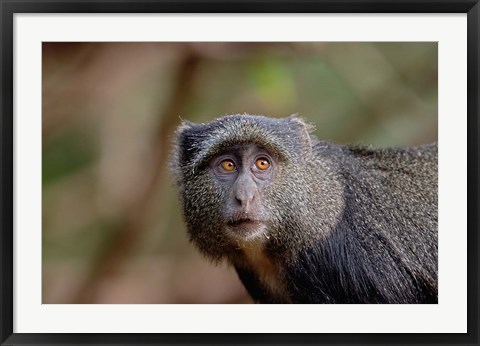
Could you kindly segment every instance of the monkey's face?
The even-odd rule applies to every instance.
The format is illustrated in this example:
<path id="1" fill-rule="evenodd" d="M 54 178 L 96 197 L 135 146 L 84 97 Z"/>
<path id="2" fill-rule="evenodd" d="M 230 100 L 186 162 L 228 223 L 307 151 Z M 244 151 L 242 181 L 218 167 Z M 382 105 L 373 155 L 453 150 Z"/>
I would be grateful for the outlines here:
<path id="1" fill-rule="evenodd" d="M 177 131 L 172 163 L 189 236 L 202 252 L 215 260 L 235 256 L 240 248 L 260 243 L 290 244 L 290 240 L 282 241 L 286 234 L 294 238 L 302 222 L 297 215 L 307 211 L 308 189 L 303 188 L 305 176 L 302 171 L 307 159 L 311 158 L 312 148 L 309 133 L 311 127 L 296 117 L 277 119 L 260 116 L 240 115 L 233 115 L 220 118 L 208 123 L 198 124 L 183 122 Z"/>
<path id="2" fill-rule="evenodd" d="M 222 192 L 223 203 L 220 204 L 219 214 L 227 237 L 239 240 L 247 240 L 262 235 L 266 230 L 270 215 L 266 206 L 266 194 L 279 168 L 278 161 L 268 150 L 253 144 L 234 145 L 213 157 L 208 166 L 209 174 L 215 188 Z"/>

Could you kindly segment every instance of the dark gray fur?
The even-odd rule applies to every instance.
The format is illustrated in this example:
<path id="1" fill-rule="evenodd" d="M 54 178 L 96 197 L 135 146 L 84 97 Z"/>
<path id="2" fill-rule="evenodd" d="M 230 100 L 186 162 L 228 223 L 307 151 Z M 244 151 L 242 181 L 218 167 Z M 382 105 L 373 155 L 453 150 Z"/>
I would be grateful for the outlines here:
<path id="1" fill-rule="evenodd" d="M 312 127 L 296 116 L 277 119 L 260 116 L 234 115 L 220 118 L 205 124 L 183 123 L 176 133 L 172 165 L 190 238 L 203 254 L 215 261 L 226 260 L 235 266 L 241 280 L 256 301 L 267 303 L 437 303 L 437 144 L 411 148 L 376 149 L 338 145 L 316 139 L 311 133 Z M 260 241 L 262 258 L 267 258 L 271 270 L 270 281 L 266 282 L 255 262 L 245 257 L 250 244 L 236 241 L 225 234 L 221 208 L 228 193 L 218 188 L 208 171 L 210 159 L 230 146 L 253 143 L 273 153 L 282 167 L 262 194 L 271 216 L 265 235 Z"/>

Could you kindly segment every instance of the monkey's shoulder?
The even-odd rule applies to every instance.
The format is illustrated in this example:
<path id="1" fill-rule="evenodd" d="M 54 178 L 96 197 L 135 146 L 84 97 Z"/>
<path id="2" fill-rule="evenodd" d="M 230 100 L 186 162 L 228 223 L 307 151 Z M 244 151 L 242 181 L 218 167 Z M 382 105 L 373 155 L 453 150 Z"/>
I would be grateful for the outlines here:
<path id="1" fill-rule="evenodd" d="M 312 150 L 315 169 L 319 167 L 330 172 L 339 177 L 348 185 L 357 182 L 374 182 L 378 187 L 384 183 L 390 184 L 410 181 L 415 184 L 427 184 L 433 186 L 437 184 L 438 154 L 437 144 L 424 145 L 416 147 L 392 148 L 374 148 L 366 146 L 350 145 L 339 145 L 324 141 L 315 141 Z"/>

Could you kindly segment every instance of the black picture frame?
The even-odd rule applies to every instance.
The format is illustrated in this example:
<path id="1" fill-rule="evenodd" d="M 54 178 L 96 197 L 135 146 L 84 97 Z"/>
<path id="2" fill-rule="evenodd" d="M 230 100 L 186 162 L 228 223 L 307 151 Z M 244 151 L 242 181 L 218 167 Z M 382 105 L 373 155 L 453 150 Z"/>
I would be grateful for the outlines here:
<path id="1" fill-rule="evenodd" d="M 478 233 L 478 210 L 479 174 L 478 167 L 480 90 L 479 85 L 479 27 L 480 7 L 479 0 L 302 0 L 269 1 L 265 0 L 240 1 L 146 0 L 92 1 L 86 0 L 69 1 L 61 0 L 31 1 L 0 0 L 1 22 L 1 154 L 0 179 L 1 199 L 0 218 L 2 226 L 0 235 L 1 243 L 1 308 L 0 339 L 1 345 L 49 345 L 68 344 L 122 345 L 213 344 L 232 345 L 271 344 L 421 344 L 478 345 L 479 309 L 479 274 L 478 251 L 480 247 Z M 14 37 L 13 18 L 15 13 L 158 13 L 394 13 L 467 13 L 468 75 L 467 83 L 468 137 L 468 182 L 468 250 L 468 332 L 464 334 L 332 334 L 153 334 L 128 334 L 92 333 L 70 334 L 38 333 L 30 334 L 13 332 L 13 264 L 13 203 L 15 198 L 13 188 L 14 175 L 13 166 L 14 161 L 13 72 L 13 45 Z"/>

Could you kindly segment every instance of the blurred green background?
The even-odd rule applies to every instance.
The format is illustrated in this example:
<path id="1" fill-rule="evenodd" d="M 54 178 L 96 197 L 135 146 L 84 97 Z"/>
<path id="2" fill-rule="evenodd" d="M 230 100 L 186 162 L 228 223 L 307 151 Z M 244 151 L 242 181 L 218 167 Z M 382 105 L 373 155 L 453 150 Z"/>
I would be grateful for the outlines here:
<path id="1" fill-rule="evenodd" d="M 437 141 L 437 43 L 201 43 L 43 43 L 42 80 L 43 115 L 42 230 L 42 303 L 252 303 L 233 270 L 225 265 L 215 266 L 204 259 L 188 241 L 167 164 L 172 134 L 181 118 L 197 122 L 205 122 L 221 115 L 239 113 L 261 114 L 280 117 L 296 113 L 317 126 L 315 132 L 318 137 L 340 143 L 364 143 L 378 147 L 415 145 Z"/>

